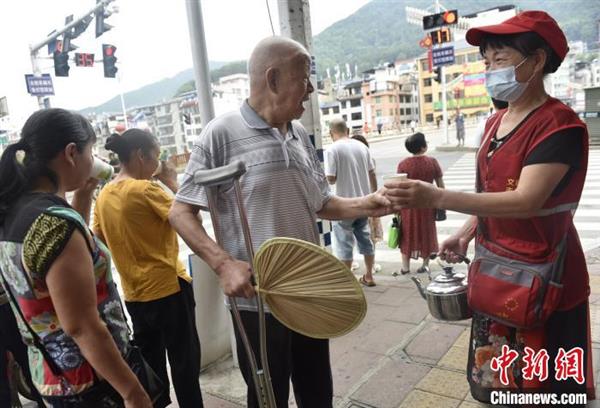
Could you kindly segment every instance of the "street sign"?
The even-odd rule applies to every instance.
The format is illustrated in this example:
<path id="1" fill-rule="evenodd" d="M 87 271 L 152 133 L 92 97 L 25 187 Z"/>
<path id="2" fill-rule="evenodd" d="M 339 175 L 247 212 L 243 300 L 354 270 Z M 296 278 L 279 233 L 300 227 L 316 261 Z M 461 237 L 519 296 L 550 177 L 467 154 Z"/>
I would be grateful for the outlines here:
<path id="1" fill-rule="evenodd" d="M 430 48 L 432 45 L 432 40 L 430 36 L 428 35 L 422 39 L 419 43 L 420 47 L 425 48 Z"/>
<path id="2" fill-rule="evenodd" d="M 432 63 L 434 67 L 445 65 L 450 65 L 455 63 L 454 46 L 449 46 L 435 49 L 432 49 Z"/>
<path id="3" fill-rule="evenodd" d="M 26 84 L 27 88 L 27 92 L 33 96 L 37 96 L 54 95 L 54 90 L 52 80 L 50 74 L 42 74 L 42 76 L 36 76 L 32 74 L 25 74 Z"/>
<path id="4" fill-rule="evenodd" d="M 94 63 L 94 54 L 88 53 L 75 53 L 75 60 L 76 66 L 91 67 L 93 67 Z"/>

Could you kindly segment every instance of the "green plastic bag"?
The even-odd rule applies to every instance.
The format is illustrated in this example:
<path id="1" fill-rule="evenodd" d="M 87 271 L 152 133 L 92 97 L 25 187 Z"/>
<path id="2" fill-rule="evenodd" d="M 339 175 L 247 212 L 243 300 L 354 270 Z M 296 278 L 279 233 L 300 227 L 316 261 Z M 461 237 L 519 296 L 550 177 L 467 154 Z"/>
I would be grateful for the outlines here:
<path id="1" fill-rule="evenodd" d="M 388 247 L 392 249 L 398 248 L 401 240 L 401 226 L 399 218 L 395 216 L 392 221 L 388 228 Z"/>

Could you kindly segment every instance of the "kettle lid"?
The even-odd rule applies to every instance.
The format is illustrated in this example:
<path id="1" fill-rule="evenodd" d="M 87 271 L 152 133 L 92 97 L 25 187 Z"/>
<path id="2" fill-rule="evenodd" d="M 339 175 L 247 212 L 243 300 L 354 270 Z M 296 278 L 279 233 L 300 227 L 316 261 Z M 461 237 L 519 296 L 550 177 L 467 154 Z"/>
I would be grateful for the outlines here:
<path id="1" fill-rule="evenodd" d="M 444 273 L 438 275 L 427 287 L 427 291 L 434 294 L 445 294 L 460 293 L 466 291 L 467 287 L 466 278 L 465 274 L 461 273 L 455 273 L 452 267 L 444 267 Z"/>

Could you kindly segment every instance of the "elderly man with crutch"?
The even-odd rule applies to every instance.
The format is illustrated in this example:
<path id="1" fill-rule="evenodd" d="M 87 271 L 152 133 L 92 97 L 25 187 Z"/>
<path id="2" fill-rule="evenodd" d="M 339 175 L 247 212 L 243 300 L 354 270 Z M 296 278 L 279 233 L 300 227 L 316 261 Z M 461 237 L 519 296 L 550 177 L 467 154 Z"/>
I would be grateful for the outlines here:
<path id="1" fill-rule="evenodd" d="M 314 90 L 310 80 L 310 56 L 304 47 L 295 41 L 279 37 L 271 37 L 259 42 L 249 60 L 250 96 L 237 111 L 222 115 L 209 123 L 196 142 L 182 182 L 169 216 L 170 222 L 194 252 L 206 261 L 218 276 L 225 295 L 234 299 L 229 301 L 235 320 L 243 324 L 243 331 L 236 326 L 237 352 L 241 370 L 248 387 L 248 407 L 288 407 L 290 376 L 297 404 L 301 408 L 332 408 L 333 390 L 328 341 L 306 337 L 287 328 L 274 318 L 265 307 L 264 324 L 259 327 L 258 306 L 263 307 L 256 298 L 252 283 L 252 253 L 266 240 L 273 237 L 291 237 L 319 244 L 316 216 L 326 219 L 347 219 L 383 215 L 393 210 L 382 191 L 358 198 L 340 198 L 330 194 L 328 184 L 314 148 L 305 129 L 296 121 L 304 112 L 303 103 Z M 199 210 L 210 208 L 218 244 L 210 238 L 202 226 Z M 261 356 L 268 349 L 268 364 L 256 373 L 254 354 L 260 351 L 259 334 L 266 331 Z M 244 227 L 246 215 L 251 231 L 251 244 L 249 231 Z M 246 335 L 252 350 L 243 347 Z M 273 399 L 268 397 L 271 382 Z"/>

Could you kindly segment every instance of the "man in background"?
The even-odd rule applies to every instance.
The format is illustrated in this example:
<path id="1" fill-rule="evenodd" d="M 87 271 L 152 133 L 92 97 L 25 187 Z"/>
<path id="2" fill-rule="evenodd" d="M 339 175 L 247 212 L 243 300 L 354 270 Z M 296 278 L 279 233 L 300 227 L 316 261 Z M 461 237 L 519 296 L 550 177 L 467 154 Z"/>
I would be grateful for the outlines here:
<path id="1" fill-rule="evenodd" d="M 457 145 L 460 146 L 464 146 L 465 136 L 465 132 L 464 115 L 461 113 L 460 108 L 457 108 L 455 117 L 456 129 Z"/>
<path id="2" fill-rule="evenodd" d="M 330 134 L 334 142 L 326 151 L 326 174 L 328 182 L 336 186 L 336 196 L 352 198 L 364 196 L 377 190 L 377 182 L 375 172 L 375 166 L 368 148 L 360 142 L 349 137 L 349 131 L 344 119 L 333 119 L 330 124 Z M 333 230 L 334 252 L 339 259 L 350 268 L 352 264 L 354 243 L 358 244 L 359 251 L 364 257 L 366 272 L 359 280 L 364 286 L 376 286 L 372 276 L 375 258 L 374 246 L 370 236 L 368 217 L 361 217 L 333 222 Z"/>

